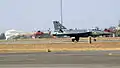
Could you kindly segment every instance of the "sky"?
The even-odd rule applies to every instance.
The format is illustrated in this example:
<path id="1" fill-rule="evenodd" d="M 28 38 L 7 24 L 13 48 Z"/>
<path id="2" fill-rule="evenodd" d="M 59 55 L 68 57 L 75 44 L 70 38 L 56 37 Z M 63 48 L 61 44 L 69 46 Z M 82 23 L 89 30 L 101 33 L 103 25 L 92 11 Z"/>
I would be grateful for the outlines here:
<path id="1" fill-rule="evenodd" d="M 23 31 L 32 31 L 38 29 L 42 30 L 46 30 L 50 28 L 53 29 L 53 25 L 52 21 L 57 20 L 59 21 L 60 19 L 60 0 L 0 0 L 0 31 L 3 32 L 10 29 L 22 30 Z M 68 29 L 73 28 L 78 28 L 82 29 L 87 28 L 91 28 L 97 26 L 101 28 L 106 28 L 110 26 L 117 26 L 120 19 L 120 0 L 63 0 L 63 25 L 67 27 Z"/>

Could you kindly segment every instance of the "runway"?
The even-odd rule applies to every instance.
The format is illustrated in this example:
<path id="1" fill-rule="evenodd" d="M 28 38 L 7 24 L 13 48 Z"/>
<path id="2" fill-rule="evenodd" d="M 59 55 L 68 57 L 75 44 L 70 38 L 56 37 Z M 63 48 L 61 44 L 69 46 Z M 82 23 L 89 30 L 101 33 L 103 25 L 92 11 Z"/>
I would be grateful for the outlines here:
<path id="1" fill-rule="evenodd" d="M 73 52 L 73 51 L 71 52 L 52 52 L 44 53 L 46 52 L 38 53 L 19 53 L 21 54 L 16 53 L 12 53 L 0 54 L 0 67 L 8 68 L 12 67 L 10 68 L 16 67 L 14 68 L 28 67 L 33 68 L 38 67 L 36 68 L 41 67 L 51 67 L 51 68 L 55 67 L 55 68 L 59 67 L 66 68 L 64 67 L 75 68 L 75 67 L 82 68 L 120 68 L 120 51 L 79 51 Z"/>
<path id="2" fill-rule="evenodd" d="M 113 51 L 109 51 L 105 50 L 101 51 L 95 50 L 96 51 L 89 50 L 91 51 L 67 51 L 57 52 L 51 51 L 53 52 L 48 52 L 30 53 L 23 53 L 25 52 L 19 53 L 6 53 L 0 54 L 0 67 L 5 68 L 22 68 L 26 67 L 31 68 L 47 67 L 52 68 L 67 68 L 65 67 L 74 68 L 106 68 L 120 68 L 120 51 L 115 50 Z M 87 40 L 82 40 L 76 44 L 70 44 L 73 43 L 69 38 L 66 39 L 48 39 L 30 40 L 15 40 L 3 41 L 1 42 L 0 40 L 1 48 L 5 43 L 6 50 L 8 46 L 8 49 L 12 47 L 13 46 L 8 44 L 11 44 L 16 45 L 13 49 L 20 48 L 18 49 L 30 48 L 33 46 L 31 45 L 27 46 L 27 45 L 23 47 L 23 46 L 25 44 L 36 44 L 35 47 L 36 49 L 45 48 L 43 47 L 47 48 L 47 47 L 49 48 L 53 46 L 59 48 L 61 45 L 61 48 L 67 46 L 65 47 L 73 48 L 71 47 L 78 48 L 87 48 L 87 45 L 90 48 L 94 46 L 91 46 L 91 47 L 87 44 L 88 45 L 78 44 L 81 43 L 87 43 Z M 96 47 L 99 46 L 104 48 L 104 47 L 108 48 L 112 48 L 114 47 L 115 49 L 120 46 L 118 45 L 120 44 L 116 44 L 116 46 L 114 46 L 115 44 L 110 45 L 110 43 L 107 45 L 108 44 L 102 45 L 103 44 L 96 45 Z M 120 40 L 97 40 L 96 42 L 119 42 Z M 23 44 L 23 45 L 19 45 L 16 47 L 17 46 L 16 44 L 22 44 Z M 48 45 L 49 43 L 53 43 L 52 44 Z M 59 44 L 54 44 L 54 43 L 58 43 Z M 64 43 L 68 43 L 69 44 L 64 44 Z M 42 45 L 37 45 L 40 44 Z M 7 44 L 9 45 L 6 45 Z"/>

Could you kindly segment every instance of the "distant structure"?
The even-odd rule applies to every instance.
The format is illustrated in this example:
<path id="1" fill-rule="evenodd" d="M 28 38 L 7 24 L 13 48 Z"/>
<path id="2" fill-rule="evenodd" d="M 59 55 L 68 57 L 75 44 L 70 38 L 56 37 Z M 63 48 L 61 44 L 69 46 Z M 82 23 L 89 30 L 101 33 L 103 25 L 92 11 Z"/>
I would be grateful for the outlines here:
<path id="1" fill-rule="evenodd" d="M 118 25 L 116 28 L 118 30 L 120 30 L 120 19 Z"/>
<path id="2" fill-rule="evenodd" d="M 118 37 L 120 37 L 120 19 L 118 25 L 116 28 L 115 36 L 116 35 Z"/>
<path id="3" fill-rule="evenodd" d="M 120 19 L 119 22 L 118 27 L 120 27 Z"/>
<path id="4" fill-rule="evenodd" d="M 0 35 L 0 39 L 6 39 L 5 34 L 6 33 L 1 33 Z"/>

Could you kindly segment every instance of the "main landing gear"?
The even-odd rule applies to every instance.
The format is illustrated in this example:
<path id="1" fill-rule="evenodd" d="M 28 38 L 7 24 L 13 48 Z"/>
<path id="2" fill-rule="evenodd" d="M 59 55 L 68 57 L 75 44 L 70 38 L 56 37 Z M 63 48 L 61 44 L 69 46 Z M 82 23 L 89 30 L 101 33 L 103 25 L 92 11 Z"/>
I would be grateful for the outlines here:
<path id="1" fill-rule="evenodd" d="M 79 37 L 73 37 L 72 40 L 73 43 L 76 39 L 77 42 L 79 42 Z"/>

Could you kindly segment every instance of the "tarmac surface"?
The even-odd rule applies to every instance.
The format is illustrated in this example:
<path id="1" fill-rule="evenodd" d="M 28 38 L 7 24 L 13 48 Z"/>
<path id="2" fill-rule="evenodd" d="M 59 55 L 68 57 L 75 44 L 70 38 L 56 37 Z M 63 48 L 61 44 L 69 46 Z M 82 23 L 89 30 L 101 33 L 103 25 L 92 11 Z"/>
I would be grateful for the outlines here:
<path id="1" fill-rule="evenodd" d="M 67 68 L 65 67 L 74 68 L 120 68 L 120 51 L 79 51 L 73 52 L 73 51 L 71 52 L 50 52 L 34 53 L 12 53 L 0 54 L 0 67 L 3 68 L 37 68 L 41 67 L 46 68 Z"/>
<path id="2" fill-rule="evenodd" d="M 35 53 L 1 53 L 0 56 L 0 68 L 42 68 L 40 67 L 45 68 L 67 68 L 65 67 L 74 68 L 120 68 L 120 50 L 112 51 L 114 50 L 109 51 L 111 50 L 96 51 L 92 50 L 90 51 L 70 51 L 54 52 L 43 52 L 37 53 L 39 52 Z M 45 40 L 47 39 L 33 40 L 14 40 L 4 41 L 0 41 L 0 44 L 40 44 L 57 43 L 74 43 L 68 38 L 66 39 L 49 39 Z M 120 40 L 120 39 L 116 40 L 98 40 L 95 42 L 119 42 Z M 86 40 L 79 40 L 81 41 L 77 43 L 85 43 L 89 41 Z"/>

